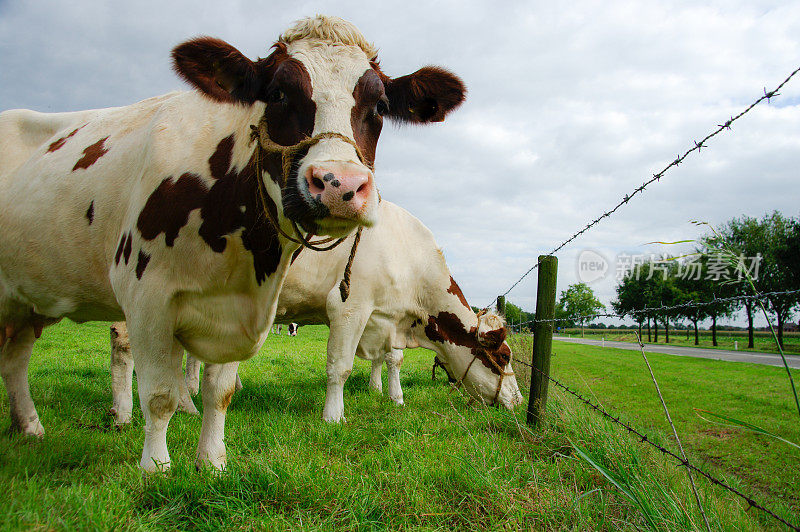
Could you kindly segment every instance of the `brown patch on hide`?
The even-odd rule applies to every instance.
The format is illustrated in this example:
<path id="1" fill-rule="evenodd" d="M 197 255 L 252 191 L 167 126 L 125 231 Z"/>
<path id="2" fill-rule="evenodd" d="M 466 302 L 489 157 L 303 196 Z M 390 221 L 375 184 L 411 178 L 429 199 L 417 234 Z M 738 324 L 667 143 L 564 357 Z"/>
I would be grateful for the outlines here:
<path id="1" fill-rule="evenodd" d="M 123 233 L 120 240 L 115 256 L 115 264 L 118 265 L 121 259 L 128 235 L 127 233 Z"/>
<path id="2" fill-rule="evenodd" d="M 471 310 L 470 306 L 466 300 L 464 295 L 460 288 L 455 281 L 451 275 L 450 279 L 451 283 L 449 289 L 448 287 L 447 292 L 456 296 L 457 296 L 460 301 L 466 308 Z"/>
<path id="3" fill-rule="evenodd" d="M 502 344 L 505 339 L 507 335 L 507 331 L 505 327 L 499 329 L 491 330 L 485 333 L 480 334 L 481 343 L 492 349 L 497 349 Z"/>
<path id="4" fill-rule="evenodd" d="M 75 171 L 79 169 L 86 169 L 93 165 L 97 160 L 109 151 L 104 146 L 105 141 L 109 138 L 108 136 L 89 146 L 83 150 L 84 156 L 77 161 L 72 171 Z"/>
<path id="5" fill-rule="evenodd" d="M 235 391 L 235 387 L 218 399 L 217 406 L 218 410 L 222 410 L 223 411 L 227 409 L 231 402 Z"/>
<path id="6" fill-rule="evenodd" d="M 167 177 L 149 197 L 138 218 L 137 226 L 144 239 L 153 240 L 163 231 L 167 247 L 172 247 L 181 229 L 188 223 L 190 212 L 199 209 L 201 222 L 197 233 L 215 253 L 223 253 L 227 248 L 227 241 L 233 233 L 241 229 L 240 237 L 244 247 L 252 253 L 256 279 L 259 284 L 277 270 L 281 256 L 281 246 L 276 232 L 264 214 L 257 186 L 257 178 L 252 157 L 244 167 L 237 170 L 231 166 L 235 138 L 233 134 L 219 140 L 215 149 L 208 159 L 209 171 L 214 180 L 213 184 L 209 189 L 199 175 L 186 172 L 176 182 Z M 278 219 L 278 209 L 271 197 L 267 196 L 267 204 L 274 219 Z"/>
<path id="7" fill-rule="evenodd" d="M 374 166 L 376 148 L 383 122 L 383 116 L 388 110 L 388 101 L 386 97 L 383 84 L 375 70 L 369 68 L 360 78 L 353 91 L 353 96 L 355 103 L 351 111 L 351 124 L 355 141 L 370 166 Z"/>
<path id="8" fill-rule="evenodd" d="M 289 56 L 283 43 L 278 43 L 270 56 L 256 63 L 256 69 L 265 81 L 264 92 L 261 99 L 267 103 L 264 115 L 266 119 L 268 132 L 271 139 L 277 143 L 286 146 L 296 144 L 313 133 L 316 111 L 316 104 L 312 99 L 313 89 L 309 73 L 301 62 Z"/>
<path id="9" fill-rule="evenodd" d="M 202 206 L 208 189 L 200 176 L 186 172 L 175 181 L 170 177 L 165 178 L 157 188 L 150 195 L 140 213 L 137 222 L 138 229 L 145 240 L 153 240 L 161 233 L 165 233 L 165 242 L 168 247 L 172 247 L 181 228 L 187 224 L 190 212 Z"/>
<path id="10" fill-rule="evenodd" d="M 144 250 L 139 250 L 138 257 L 137 256 L 136 275 L 137 279 L 141 280 L 143 274 L 151 258 L 151 256 L 143 251 Z"/>
<path id="11" fill-rule="evenodd" d="M 301 246 L 294 252 L 293 253 L 291 257 L 290 265 L 294 263 L 296 259 L 297 259 L 304 248 L 305 247 Z"/>
<path id="12" fill-rule="evenodd" d="M 233 133 L 227 137 L 223 138 L 218 144 L 214 152 L 209 159 L 209 164 L 211 176 L 216 179 L 220 179 L 224 177 L 231 165 L 232 155 L 235 139 Z"/>
<path id="13" fill-rule="evenodd" d="M 125 264 L 127 265 L 129 261 L 132 250 L 132 236 L 130 232 L 128 232 L 126 242 L 123 251 L 123 255 Z"/>
<path id="14" fill-rule="evenodd" d="M 177 407 L 177 399 L 169 393 L 162 393 L 158 394 L 155 394 L 150 397 L 148 401 L 148 406 L 150 413 L 160 418 L 166 417 L 173 414 Z"/>
<path id="15" fill-rule="evenodd" d="M 231 167 L 223 168 L 222 161 L 231 161 L 227 153 L 233 149 L 233 135 L 221 140 L 209 160 L 209 167 L 216 181 L 208 191 L 200 211 L 202 222 L 198 233 L 214 252 L 222 253 L 226 249 L 228 236 L 241 228 L 241 239 L 244 247 L 252 253 L 256 278 L 259 284 L 276 271 L 280 262 L 282 249 L 277 233 L 265 215 L 257 187 L 257 178 L 253 156 L 245 167 L 238 170 Z M 272 198 L 267 195 L 266 201 L 272 218 L 278 220 L 278 210 Z"/>
<path id="16" fill-rule="evenodd" d="M 61 148 L 65 144 L 67 140 L 74 136 L 77 132 L 85 126 L 84 125 L 75 129 L 71 132 L 65 136 L 58 139 L 49 145 L 47 152 L 50 153 L 55 151 Z"/>
<path id="17" fill-rule="evenodd" d="M 85 215 L 88 220 L 90 226 L 93 223 L 94 215 L 94 204 L 92 200 L 85 214 Z"/>
<path id="18" fill-rule="evenodd" d="M 492 348 L 479 344 L 476 333 L 477 328 L 472 326 L 468 332 L 458 317 L 453 313 L 442 311 L 436 316 L 429 316 L 425 331 L 426 336 L 432 341 L 442 343 L 446 342 L 470 349 L 471 354 L 479 359 L 483 365 L 496 374 L 501 374 L 496 365 L 504 369 L 510 360 L 511 351 L 504 343 L 496 348 Z"/>

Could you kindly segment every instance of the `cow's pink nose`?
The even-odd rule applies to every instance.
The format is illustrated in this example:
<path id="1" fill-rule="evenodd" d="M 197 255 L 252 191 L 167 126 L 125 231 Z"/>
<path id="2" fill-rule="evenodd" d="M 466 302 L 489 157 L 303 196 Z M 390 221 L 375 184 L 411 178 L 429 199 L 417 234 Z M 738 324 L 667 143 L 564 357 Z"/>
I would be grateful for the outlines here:
<path id="1" fill-rule="evenodd" d="M 317 165 L 311 165 L 306 173 L 309 193 L 328 208 L 332 216 L 343 218 L 355 218 L 359 216 L 370 198 L 373 188 L 373 174 L 361 166 L 350 163 L 328 162 Z"/>

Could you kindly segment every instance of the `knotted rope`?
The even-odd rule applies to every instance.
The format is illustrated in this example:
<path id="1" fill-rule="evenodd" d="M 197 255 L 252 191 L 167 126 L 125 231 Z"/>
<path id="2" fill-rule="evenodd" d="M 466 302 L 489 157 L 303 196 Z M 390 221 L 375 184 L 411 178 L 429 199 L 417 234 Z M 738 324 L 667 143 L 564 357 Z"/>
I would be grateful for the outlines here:
<path id="1" fill-rule="evenodd" d="M 266 118 L 264 114 L 257 125 L 251 125 L 251 142 L 256 141 L 255 161 L 257 186 L 264 213 L 266 218 L 280 234 L 289 240 L 315 251 L 329 251 L 343 242 L 345 238 L 335 239 L 331 237 L 325 238 L 312 242 L 300 229 L 295 221 L 291 220 L 296 238 L 288 234 L 273 215 L 268 206 L 266 186 L 263 179 L 265 172 L 263 166 L 263 159 L 266 154 L 280 154 L 282 169 L 279 178 L 281 190 L 285 187 L 297 154 L 325 139 L 335 138 L 343 141 L 353 146 L 361 163 L 372 170 L 373 166 L 365 157 L 355 141 L 345 135 L 335 132 L 323 132 L 311 137 L 305 138 L 295 145 L 285 146 L 275 143 L 269 136 Z M 340 286 L 341 297 L 344 303 L 349 296 L 351 268 L 363 228 L 359 227 L 353 244 Z M 326 247 L 321 246 L 335 241 Z"/>

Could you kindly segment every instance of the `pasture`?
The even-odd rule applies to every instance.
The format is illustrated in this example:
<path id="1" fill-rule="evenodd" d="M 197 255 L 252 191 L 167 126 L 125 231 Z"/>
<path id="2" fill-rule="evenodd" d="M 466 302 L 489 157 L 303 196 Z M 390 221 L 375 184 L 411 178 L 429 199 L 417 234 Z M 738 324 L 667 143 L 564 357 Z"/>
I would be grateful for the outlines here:
<path id="1" fill-rule="evenodd" d="M 697 347 L 716 349 L 749 351 L 779 353 L 771 332 L 754 331 L 754 349 L 747 349 L 748 340 L 747 331 L 717 331 L 717 346 L 713 347 L 711 331 L 700 330 L 699 335 L 699 343 Z M 611 341 L 637 342 L 635 331 L 623 329 L 584 329 L 583 333 L 585 338 L 596 339 L 604 338 Z M 694 340 L 694 331 L 690 330 L 687 339 L 687 331 L 670 329 L 669 345 L 695 347 Z M 784 354 L 800 354 L 800 333 L 790 332 L 784 332 Z M 581 337 L 581 328 L 567 328 L 558 333 L 575 337 Z M 660 326 L 658 344 L 665 344 L 664 330 Z M 643 340 L 645 344 L 657 342 L 647 340 L 646 328 L 643 328 Z M 651 340 L 654 340 L 654 329 L 651 329 Z"/>
<path id="2" fill-rule="evenodd" d="M 534 433 L 525 428 L 523 409 L 511 413 L 469 404 L 458 392 L 450 393 L 443 375 L 431 381 L 431 352 L 408 350 L 402 376 L 407 406 L 400 408 L 368 389 L 369 366 L 358 360 L 345 392 L 347 424 L 329 425 L 320 421 L 325 385 L 324 372 L 325 326 L 302 327 L 297 338 L 270 337 L 261 354 L 240 369 L 244 387 L 233 399 L 227 423 L 228 469 L 224 472 L 196 471 L 193 462 L 201 418 L 177 413 L 168 436 L 174 468 L 165 475 L 143 476 L 138 467 L 143 420 L 137 403 L 132 427 L 119 432 L 109 417 L 108 325 L 61 323 L 45 331 L 31 362 L 31 388 L 47 431 L 44 440 L 32 441 L 8 433 L 8 402 L 3 390 L 0 401 L 0 488 L 4 494 L 0 523 L 2 530 L 27 529 L 224 530 L 245 529 L 341 529 L 345 530 L 448 529 L 636 529 L 644 527 L 667 529 L 702 528 L 684 473 L 557 390 L 551 389 L 548 426 Z M 705 465 L 713 469 L 717 463 L 735 485 L 756 490 L 771 507 L 797 519 L 797 498 L 787 488 L 798 483 L 796 468 L 780 467 L 770 451 L 775 445 L 743 433 L 706 440 L 685 435 L 693 449 L 716 458 Z M 613 366 L 606 352 L 602 361 L 556 344 L 553 373 L 608 396 L 608 406 L 618 406 L 657 435 L 664 432 L 646 385 L 629 370 L 624 381 L 609 378 L 615 369 L 628 369 L 630 353 L 617 354 Z M 700 405 L 724 411 L 745 409 L 764 425 L 782 416 L 781 435 L 800 440 L 791 413 L 782 412 L 783 382 L 767 368 L 756 368 L 763 388 L 751 386 L 717 397 L 725 405 L 711 405 L 703 395 Z M 698 378 L 715 388 L 728 387 L 718 371 L 698 371 L 716 363 L 682 358 L 668 361 L 652 356 L 658 374 L 673 369 L 676 379 L 662 382 L 681 424 L 698 390 L 690 388 Z M 755 530 L 772 524 L 720 491 L 700 482 L 701 494 L 715 529 Z M 574 444 L 617 474 L 621 482 L 645 504 L 647 516 L 575 453 Z M 744 476 L 728 460 L 755 460 L 764 478 Z M 782 451 L 783 465 L 799 456 Z M 593 356 L 591 347 L 579 346 Z"/>

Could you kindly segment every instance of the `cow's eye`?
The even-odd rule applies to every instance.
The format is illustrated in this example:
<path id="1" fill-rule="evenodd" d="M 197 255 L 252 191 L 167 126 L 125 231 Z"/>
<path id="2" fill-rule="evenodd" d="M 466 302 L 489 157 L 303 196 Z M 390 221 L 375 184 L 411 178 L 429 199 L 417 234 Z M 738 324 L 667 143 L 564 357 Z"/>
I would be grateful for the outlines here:
<path id="1" fill-rule="evenodd" d="M 268 95 L 268 103 L 284 103 L 286 100 L 286 96 L 284 92 L 277 89 L 273 91 Z"/>
<path id="2" fill-rule="evenodd" d="M 378 116 L 383 116 L 389 112 L 388 100 L 382 99 L 377 102 L 375 109 L 375 114 L 380 115 Z"/>

